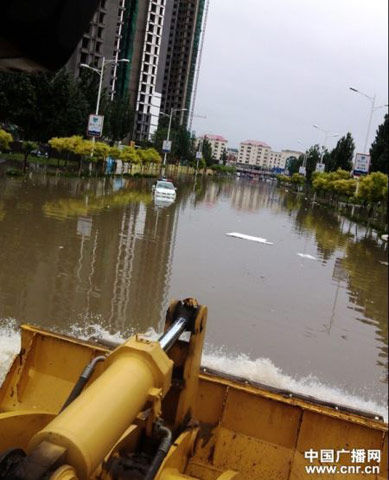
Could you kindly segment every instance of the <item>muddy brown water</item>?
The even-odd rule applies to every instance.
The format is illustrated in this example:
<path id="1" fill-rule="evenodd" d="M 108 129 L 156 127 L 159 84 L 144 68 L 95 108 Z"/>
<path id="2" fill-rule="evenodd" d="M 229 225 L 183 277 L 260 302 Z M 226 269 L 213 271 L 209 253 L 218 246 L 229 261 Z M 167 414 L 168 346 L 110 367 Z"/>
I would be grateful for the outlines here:
<path id="1" fill-rule="evenodd" d="M 313 205 L 303 198 L 269 183 L 250 183 L 242 179 L 224 182 L 184 179 L 177 179 L 178 196 L 172 205 L 151 197 L 151 181 L 127 179 L 89 180 L 34 176 L 26 180 L 9 178 L 0 179 L 0 322 L 28 323 L 70 334 L 103 332 L 125 336 L 136 330 L 161 329 L 164 313 L 170 299 L 194 296 L 209 307 L 206 343 L 208 351 L 219 352 L 222 358 L 244 358 L 247 368 L 257 368 L 256 359 L 269 359 L 273 369 L 293 378 L 317 378 L 323 384 L 382 404 L 386 402 L 388 341 L 387 316 L 388 312 L 387 245 L 379 237 L 332 211 Z M 268 239 L 272 246 L 226 236 L 231 231 Z"/>

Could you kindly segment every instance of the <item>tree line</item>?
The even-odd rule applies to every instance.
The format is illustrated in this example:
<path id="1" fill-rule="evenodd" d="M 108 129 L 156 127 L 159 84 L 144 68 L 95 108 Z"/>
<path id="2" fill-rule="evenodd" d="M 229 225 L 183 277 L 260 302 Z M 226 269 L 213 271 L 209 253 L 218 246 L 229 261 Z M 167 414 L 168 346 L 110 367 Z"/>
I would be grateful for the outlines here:
<path id="1" fill-rule="evenodd" d="M 98 86 L 98 76 L 86 69 L 81 72 L 80 78 L 76 78 L 64 69 L 54 73 L 40 73 L 36 74 L 0 72 L 0 121 L 11 134 L 16 138 L 44 143 L 54 136 L 61 137 L 76 135 L 84 136 L 86 132 L 88 115 L 95 112 Z M 100 113 L 104 115 L 104 125 L 103 136 L 110 142 L 122 140 L 131 131 L 134 114 L 130 107 L 128 98 L 115 98 L 111 102 L 105 89 L 101 95 Z"/>
<path id="2" fill-rule="evenodd" d="M 340 169 L 348 172 L 352 170 L 353 162 L 355 151 L 355 143 L 350 131 L 345 136 L 341 137 L 333 150 L 322 149 L 317 144 L 309 148 L 305 153 L 298 158 L 292 159 L 288 166 L 289 174 L 292 175 L 298 172 L 305 159 L 306 169 L 306 178 L 310 183 L 317 163 L 321 162 L 325 164 L 325 172 L 335 172 Z M 383 123 L 378 127 L 375 139 L 372 144 L 370 150 L 370 172 L 381 172 L 389 175 L 389 117 L 386 113 Z"/>
<path id="3" fill-rule="evenodd" d="M 46 144 L 52 137 L 86 136 L 88 114 L 95 112 L 98 87 L 98 76 L 86 69 L 81 71 L 80 77 L 76 78 L 70 73 L 63 69 L 55 73 L 42 73 L 36 74 L 0 72 L 0 124 L 17 139 Z M 104 117 L 103 140 L 112 145 L 126 138 L 132 139 L 135 113 L 131 108 L 128 97 L 115 96 L 112 102 L 107 92 L 103 88 L 99 111 Z M 192 165 L 196 163 L 197 142 L 193 135 L 173 118 L 170 134 L 172 149 L 168 157 L 169 162 L 184 161 Z M 158 128 L 151 140 L 136 142 L 144 149 L 152 147 L 162 153 L 162 142 L 167 138 L 169 118 L 161 117 Z M 200 162 L 200 168 L 214 164 L 210 142 L 204 141 L 202 147 L 203 161 Z"/>
<path id="4" fill-rule="evenodd" d="M 98 86 L 98 76 L 87 69 L 82 70 L 79 79 L 62 69 L 55 73 L 42 73 L 36 74 L 0 72 L 0 124 L 16 138 L 45 143 L 53 137 L 85 136 L 88 115 L 95 111 Z M 291 175 L 297 173 L 305 158 L 307 178 L 310 182 L 316 165 L 320 161 L 324 161 L 326 173 L 340 169 L 351 170 L 355 149 L 355 144 L 350 132 L 338 141 L 333 150 L 321 150 L 319 145 L 314 145 L 303 155 L 291 161 L 288 168 Z M 112 102 L 106 90 L 102 91 L 100 113 L 104 115 L 103 139 L 111 145 L 126 138 L 132 138 L 135 113 L 131 108 L 128 97 L 115 96 Z M 195 138 L 186 128 L 173 119 L 170 135 L 172 142 L 172 150 L 168 157 L 171 162 L 188 162 L 192 165 L 196 163 L 196 151 L 198 146 Z M 384 121 L 379 127 L 374 141 L 370 148 L 371 162 L 371 172 L 378 171 L 389 174 L 389 118 L 386 114 Z M 161 117 L 158 128 L 150 141 L 139 142 L 143 148 L 153 147 L 162 153 L 162 142 L 167 138 L 168 118 Z M 215 163 L 209 142 L 205 139 L 202 145 L 202 160 L 199 167 L 209 167 Z"/>

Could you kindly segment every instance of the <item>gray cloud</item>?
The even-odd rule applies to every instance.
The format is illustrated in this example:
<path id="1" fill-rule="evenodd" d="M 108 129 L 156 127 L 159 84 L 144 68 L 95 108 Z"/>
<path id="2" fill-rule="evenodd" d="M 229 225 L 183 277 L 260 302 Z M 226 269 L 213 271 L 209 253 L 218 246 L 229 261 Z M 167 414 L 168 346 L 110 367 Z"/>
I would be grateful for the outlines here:
<path id="1" fill-rule="evenodd" d="M 230 146 L 238 146 L 240 141 L 250 138 L 267 142 L 276 150 L 287 148 L 302 149 L 296 140 L 301 139 L 306 146 L 323 140 L 323 135 L 312 127 L 313 123 L 342 135 L 351 131 L 356 141 L 358 152 L 362 149 L 366 132 L 370 105 L 367 99 L 348 90 L 349 85 L 369 94 L 377 93 L 377 104 L 387 104 L 388 72 L 388 6 L 386 0 L 275 0 L 269 2 L 262 0 L 211 0 L 196 107 L 196 113 L 206 115 L 208 119 L 194 119 L 193 127 L 196 133 L 218 133 L 229 139 Z M 385 108 L 375 113 L 370 134 L 370 142 L 374 139 L 376 128 L 382 122 Z M 329 146 L 333 147 L 337 139 L 330 139 Z"/>

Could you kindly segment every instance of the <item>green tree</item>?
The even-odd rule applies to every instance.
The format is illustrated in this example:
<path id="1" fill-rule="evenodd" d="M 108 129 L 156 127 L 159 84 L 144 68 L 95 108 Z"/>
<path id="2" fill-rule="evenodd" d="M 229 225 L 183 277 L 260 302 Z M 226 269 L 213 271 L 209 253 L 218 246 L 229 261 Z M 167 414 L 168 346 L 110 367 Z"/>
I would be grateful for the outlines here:
<path id="1" fill-rule="evenodd" d="M 95 146 L 91 140 L 87 140 L 77 137 L 80 139 L 74 138 L 73 143 L 70 144 L 73 152 L 74 153 L 79 156 L 79 175 L 82 171 L 82 165 L 83 159 L 91 160 L 91 156 L 94 151 Z"/>
<path id="2" fill-rule="evenodd" d="M 327 171 L 335 171 L 339 169 L 342 169 L 347 171 L 351 171 L 355 147 L 354 141 L 350 132 L 338 140 L 336 147 L 331 151 L 330 158 L 330 163 L 328 166 Z"/>
<path id="3" fill-rule="evenodd" d="M 350 177 L 350 172 L 343 170 L 339 169 L 335 172 L 327 172 L 323 173 L 315 172 L 312 177 L 312 185 L 315 191 L 323 193 L 328 192 L 335 194 L 346 196 L 353 196 L 355 192 L 356 188 L 356 181 Z"/>
<path id="4" fill-rule="evenodd" d="M 357 197 L 361 198 L 364 202 L 368 203 L 372 203 L 381 201 L 387 197 L 388 189 L 388 176 L 380 172 L 375 172 L 371 174 L 360 178 L 359 181 L 359 185 Z"/>
<path id="5" fill-rule="evenodd" d="M 224 147 L 221 157 L 221 160 L 223 165 L 225 166 L 227 162 L 228 154 L 227 156 L 227 151 Z"/>
<path id="6" fill-rule="evenodd" d="M 331 155 L 327 148 L 326 147 L 322 147 L 322 163 L 326 164 L 325 165 L 325 171 L 328 172 L 333 170 L 332 164 L 332 160 Z"/>
<path id="7" fill-rule="evenodd" d="M 214 160 L 212 156 L 212 148 L 210 143 L 205 137 L 202 142 L 202 156 L 205 162 L 207 167 L 211 166 L 214 162 Z"/>
<path id="8" fill-rule="evenodd" d="M 313 145 L 306 153 L 306 177 L 308 182 L 310 182 L 312 177 L 313 172 L 315 171 L 316 165 L 320 161 L 321 157 L 320 153 L 320 149 L 319 145 Z"/>
<path id="9" fill-rule="evenodd" d="M 301 154 L 299 158 L 293 157 L 291 157 L 288 159 L 286 167 L 288 171 L 290 176 L 293 176 L 294 174 L 299 172 L 299 168 L 303 165 L 304 157 L 305 156 Z"/>
<path id="10" fill-rule="evenodd" d="M 141 150 L 139 153 L 141 154 L 142 158 L 142 162 L 146 165 L 148 170 L 151 164 L 158 164 L 162 162 L 162 159 L 160 155 L 156 149 L 152 148 L 149 148 L 145 150 Z"/>
<path id="11" fill-rule="evenodd" d="M 303 184 L 307 181 L 306 180 L 305 176 L 298 173 L 294 173 L 291 178 L 291 182 L 295 185 L 298 186 L 305 185 Z"/>
<path id="12" fill-rule="evenodd" d="M 189 131 L 183 126 L 178 126 L 174 131 L 172 137 L 172 158 L 176 160 L 176 161 L 187 160 L 192 156 L 192 150 L 191 152 L 192 144 L 191 135 Z"/>
<path id="13" fill-rule="evenodd" d="M 171 126 L 169 139 L 172 141 L 172 148 L 168 158 L 170 162 L 176 162 L 182 160 L 189 161 L 193 160 L 195 154 L 194 149 L 194 143 L 190 133 L 184 126 L 179 125 L 178 120 L 173 119 Z M 167 139 L 168 125 L 169 119 L 166 117 L 162 117 L 159 122 L 159 125 L 157 130 L 153 136 L 152 143 L 155 149 L 162 153 L 163 141 Z M 144 145 L 145 147 L 150 145 Z"/>
<path id="14" fill-rule="evenodd" d="M 22 130 L 24 139 L 34 139 L 40 141 L 45 141 L 54 136 L 65 136 L 84 133 L 89 107 L 84 95 L 80 88 L 78 80 L 64 70 L 54 73 L 44 73 L 34 74 L 20 73 L 12 74 L 5 72 L 0 72 L 0 105 L 1 119 L 15 124 Z"/>
<path id="15" fill-rule="evenodd" d="M 116 159 L 120 158 L 120 154 L 121 152 L 119 148 L 115 146 L 114 146 L 110 148 L 109 152 L 109 156 L 115 159 Z"/>
<path id="16" fill-rule="evenodd" d="M 136 164 L 141 164 L 142 162 L 141 154 L 139 153 L 140 151 L 131 146 L 125 146 L 122 150 L 120 154 L 120 158 L 123 162 L 127 162 L 130 163 L 130 169 L 131 171 L 133 165 Z"/>
<path id="17" fill-rule="evenodd" d="M 375 139 L 370 149 L 371 161 L 371 166 L 370 171 L 373 172 L 379 171 L 389 175 L 389 115 L 386 114 L 383 122 L 378 128 Z"/>
<path id="18" fill-rule="evenodd" d="M 79 83 L 79 87 L 87 103 L 87 115 L 95 113 L 99 82 L 99 77 L 96 73 L 91 70 L 86 68 L 80 69 Z M 101 100 L 100 104 L 102 107 L 101 111 L 103 112 L 107 101 L 106 89 L 103 89 L 101 96 Z"/>
<path id="19" fill-rule="evenodd" d="M 332 189 L 337 193 L 342 196 L 350 197 L 354 196 L 356 189 L 356 180 L 350 178 L 348 179 L 342 179 L 336 180 L 332 182 Z"/>
<path id="20" fill-rule="evenodd" d="M 92 161 L 95 161 L 97 164 L 97 170 L 100 170 L 100 173 L 103 173 L 104 163 L 106 159 L 106 157 L 110 154 L 111 148 L 107 143 L 101 142 L 95 142 L 93 150 L 93 154 Z"/>
<path id="21" fill-rule="evenodd" d="M 0 151 L 3 150 L 8 150 L 11 142 L 13 141 L 13 138 L 11 134 L 0 128 Z"/>
<path id="22" fill-rule="evenodd" d="M 33 124 L 37 111 L 37 104 L 36 93 L 31 81 L 31 76 L 27 74 L 16 72 L 11 74 L 6 72 L 0 72 L 0 121 L 9 122 L 14 123 L 23 129 L 23 127 L 28 127 L 32 121 Z"/>
<path id="23" fill-rule="evenodd" d="M 118 95 L 114 97 L 113 102 L 108 102 L 105 110 L 104 127 L 104 135 L 112 141 L 118 141 L 123 140 L 131 131 L 132 133 L 134 118 L 134 111 L 131 109 L 128 97 L 126 96 L 122 98 Z"/>

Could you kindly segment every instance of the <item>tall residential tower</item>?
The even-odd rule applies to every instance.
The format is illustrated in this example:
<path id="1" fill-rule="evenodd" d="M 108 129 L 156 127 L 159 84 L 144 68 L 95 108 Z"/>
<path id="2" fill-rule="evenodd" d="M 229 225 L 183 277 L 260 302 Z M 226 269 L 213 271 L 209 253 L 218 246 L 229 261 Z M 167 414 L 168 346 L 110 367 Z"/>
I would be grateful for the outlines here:
<path id="1" fill-rule="evenodd" d="M 137 140 L 149 140 L 157 129 L 161 112 L 169 115 L 172 109 L 181 110 L 180 124 L 187 126 L 193 91 L 201 35 L 204 31 L 203 22 L 205 0 L 101 0 L 89 28 L 66 66 L 77 76 L 80 74 L 80 64 L 84 63 L 94 67 L 99 67 L 103 56 L 110 60 L 129 59 L 128 63 L 114 64 L 108 66 L 104 74 L 104 84 L 110 96 L 118 95 L 130 103 L 135 115 L 132 137 Z"/>

